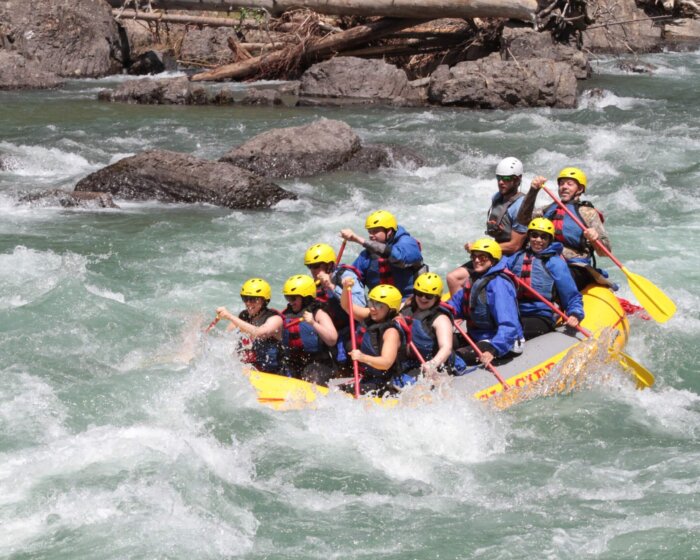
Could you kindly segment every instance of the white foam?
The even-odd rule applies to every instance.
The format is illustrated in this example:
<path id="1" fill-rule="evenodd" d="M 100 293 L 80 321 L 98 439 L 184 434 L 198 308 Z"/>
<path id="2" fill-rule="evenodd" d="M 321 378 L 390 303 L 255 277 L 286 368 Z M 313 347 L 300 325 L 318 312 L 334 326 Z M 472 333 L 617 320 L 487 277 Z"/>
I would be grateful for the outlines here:
<path id="1" fill-rule="evenodd" d="M 107 299 L 121 303 L 125 303 L 125 298 L 123 294 L 118 292 L 113 292 L 105 288 L 102 288 L 88 284 L 85 285 L 86 290 L 94 295 Z"/>
<path id="2" fill-rule="evenodd" d="M 64 179 L 83 175 L 98 169 L 100 165 L 91 163 L 84 157 L 77 153 L 56 148 L 47 148 L 42 146 L 18 145 L 3 141 L 0 145 L 0 150 L 9 153 L 13 162 L 12 173 L 18 177 L 29 178 L 40 182 L 53 184 Z"/>
<path id="3" fill-rule="evenodd" d="M 50 251 L 38 251 L 21 246 L 17 246 L 11 253 L 0 254 L 0 301 L 0 309 L 15 307 L 26 304 L 40 297 L 55 288 L 58 284 L 67 279 L 81 278 L 85 275 L 87 261 L 85 257 L 71 253 L 59 255 Z"/>

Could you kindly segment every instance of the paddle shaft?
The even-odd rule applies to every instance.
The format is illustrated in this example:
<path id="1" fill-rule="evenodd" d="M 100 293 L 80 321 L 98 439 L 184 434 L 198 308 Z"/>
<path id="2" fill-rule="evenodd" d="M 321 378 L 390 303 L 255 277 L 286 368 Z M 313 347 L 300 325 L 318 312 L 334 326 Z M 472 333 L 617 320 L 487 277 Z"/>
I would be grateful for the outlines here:
<path id="1" fill-rule="evenodd" d="M 638 380 L 638 386 L 649 387 L 653 385 L 655 380 L 653 374 L 641 365 L 634 361 L 631 357 L 624 353 L 620 352 L 621 359 L 620 360 L 623 367 L 631 369 Z M 553 311 L 566 321 L 568 317 L 564 312 L 543 296 L 537 291 L 519 278 L 512 272 L 506 269 L 505 272 L 508 275 L 521 286 L 527 289 L 531 294 L 544 303 Z M 579 325 L 574 327 L 587 338 L 592 338 L 592 333 Z"/>
<path id="2" fill-rule="evenodd" d="M 215 317 L 204 331 L 205 334 L 208 334 L 218 323 L 221 319 L 218 313 L 216 317 Z"/>
<path id="3" fill-rule="evenodd" d="M 347 240 L 344 239 L 341 245 L 337 255 L 335 263 L 337 267 L 340 263 L 347 243 Z"/>
<path id="4" fill-rule="evenodd" d="M 357 345 L 355 327 L 355 321 L 353 311 L 352 286 L 350 285 L 346 290 L 351 342 L 352 351 L 357 350 Z M 360 395 L 360 384 L 359 365 L 356 360 L 353 360 L 354 388 L 354 396 L 357 400 Z M 345 241 L 343 244 L 338 258 L 342 255 L 342 251 L 345 246 Z"/>
<path id="5" fill-rule="evenodd" d="M 557 307 L 550 301 L 548 300 L 537 291 L 521 279 L 510 270 L 506 269 L 504 272 L 522 287 L 529 291 L 530 294 L 546 305 L 554 312 L 560 316 L 564 321 L 568 321 L 569 317 L 567 314 Z M 588 338 L 592 336 L 590 332 L 578 325 L 575 328 L 582 334 Z"/>
<path id="6" fill-rule="evenodd" d="M 454 323 L 454 326 L 472 348 L 480 360 L 484 353 L 479 349 L 477 345 L 468 335 L 458 324 Z M 504 391 L 510 390 L 510 388 L 507 383 L 497 370 L 493 365 L 489 363 L 486 367 L 493 374 L 503 387 Z"/>
<path id="7" fill-rule="evenodd" d="M 633 293 L 653 319 L 662 323 L 667 321 L 675 314 L 676 306 L 674 302 L 656 286 L 647 279 L 637 274 L 631 272 L 616 258 L 612 254 L 599 240 L 595 240 L 595 247 L 605 254 L 620 268 L 627 278 Z M 587 228 L 544 184 L 542 187 L 558 206 L 562 208 L 573 221 L 585 232 Z"/>

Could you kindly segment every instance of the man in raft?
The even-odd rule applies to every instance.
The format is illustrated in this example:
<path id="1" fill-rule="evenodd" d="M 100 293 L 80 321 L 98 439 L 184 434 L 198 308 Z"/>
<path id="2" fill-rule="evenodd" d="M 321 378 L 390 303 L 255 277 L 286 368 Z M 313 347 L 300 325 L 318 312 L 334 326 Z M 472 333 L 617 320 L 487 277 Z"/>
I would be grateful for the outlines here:
<path id="1" fill-rule="evenodd" d="M 370 290 L 381 284 L 396 286 L 404 299 L 413 293 L 413 284 L 415 277 L 423 271 L 424 267 L 420 245 L 397 221 L 393 214 L 384 210 L 379 210 L 370 214 L 366 220 L 365 225 L 370 239 L 364 239 L 349 228 L 341 230 L 340 234 L 343 239 L 362 245 L 364 249 L 351 265 L 359 271 L 365 284 Z"/>
<path id="2" fill-rule="evenodd" d="M 522 282 L 550 301 L 557 302 L 568 317 L 567 326 L 575 328 L 584 317 L 584 311 L 582 298 L 565 260 L 561 256 L 563 249 L 562 243 L 554 241 L 555 228 L 552 222 L 545 218 L 534 218 L 528 226 L 528 242 L 526 248 L 507 258 L 506 265 Z M 520 315 L 525 339 L 527 340 L 554 330 L 558 316 L 545 304 L 524 287 L 519 284 L 517 291 Z"/>
<path id="3" fill-rule="evenodd" d="M 509 255 L 519 250 L 523 245 L 527 232 L 527 224 L 523 225 L 516 220 L 524 195 L 519 191 L 523 173 L 523 163 L 515 157 L 506 157 L 496 166 L 496 175 L 498 191 L 494 194 L 487 218 L 487 227 L 485 233 L 495 239 L 499 244 L 503 254 Z M 446 279 L 450 293 L 453 294 L 462 287 L 468 276 L 466 263 L 447 274 Z M 468 252 L 470 248 L 468 242 L 464 247 Z"/>
<path id="4" fill-rule="evenodd" d="M 468 335 L 476 343 L 482 353 L 481 362 L 486 366 L 496 359 L 502 362 L 522 353 L 525 342 L 518 312 L 518 305 L 513 281 L 504 273 L 506 262 L 502 258 L 502 250 L 495 240 L 488 238 L 481 238 L 470 245 L 471 261 L 467 263 L 469 277 L 462 288 L 454 294 L 447 304 L 455 310 L 455 319 L 462 319 L 466 321 Z M 476 364 L 480 359 L 470 345 L 456 350 L 467 364 Z"/>
<path id="5" fill-rule="evenodd" d="M 280 313 L 268 307 L 271 296 L 271 287 L 266 281 L 260 278 L 251 278 L 242 285 L 240 292 L 240 296 L 246 308 L 237 317 L 231 314 L 226 307 L 217 307 L 216 312 L 219 319 L 231 321 L 226 331 L 236 328 L 246 335 L 241 338 L 238 350 L 242 361 L 263 372 L 277 373 L 280 368 L 280 342 L 283 320 Z"/>
<path id="6" fill-rule="evenodd" d="M 539 176 L 534 178 L 516 219 L 521 224 L 528 224 L 533 217 L 545 217 L 553 222 L 555 230 L 555 240 L 561 242 L 564 248 L 562 254 L 571 269 L 572 275 L 579 290 L 583 290 L 587 285 L 595 282 L 616 290 L 617 286 L 608 279 L 607 272 L 596 268 L 595 252 L 601 256 L 605 254 L 598 249 L 593 252 L 593 247 L 596 241 L 600 241 L 607 249 L 611 250 L 610 240 L 603 224 L 603 216 L 590 202 L 581 200 L 581 196 L 585 193 L 587 186 L 587 177 L 581 169 L 574 167 L 567 167 L 561 170 L 557 178 L 559 200 L 587 227 L 583 231 L 568 214 L 554 202 L 546 207 L 533 211 L 536 199 L 540 189 L 546 183 L 546 178 Z"/>
<path id="7" fill-rule="evenodd" d="M 362 307 L 367 307 L 367 302 L 364 285 L 360 280 L 361 273 L 351 265 L 340 264 L 336 265 L 336 253 L 330 245 L 321 243 L 310 246 L 304 257 L 304 264 L 309 270 L 317 285 L 316 292 L 316 300 L 325 304 L 325 310 L 329 315 L 338 333 L 338 341 L 332 350 L 333 358 L 340 369 L 351 367 L 347 354 L 351 347 L 351 340 L 349 316 L 340 303 L 343 292 L 342 281 L 347 278 L 352 279 L 352 294 L 353 304 Z"/>

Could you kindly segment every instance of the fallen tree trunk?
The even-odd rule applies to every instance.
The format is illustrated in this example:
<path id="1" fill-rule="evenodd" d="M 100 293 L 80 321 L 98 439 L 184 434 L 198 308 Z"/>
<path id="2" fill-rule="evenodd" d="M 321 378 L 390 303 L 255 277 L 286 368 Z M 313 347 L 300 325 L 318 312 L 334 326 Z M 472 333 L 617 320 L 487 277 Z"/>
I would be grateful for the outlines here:
<path id="1" fill-rule="evenodd" d="M 303 54 L 306 59 L 318 59 L 329 56 L 336 52 L 358 46 L 370 39 L 375 40 L 400 30 L 417 25 L 417 21 L 412 19 L 384 19 L 379 21 L 355 27 L 345 31 L 324 38 L 310 44 Z M 293 55 L 293 50 L 299 46 L 294 46 L 239 62 L 222 66 L 213 70 L 196 74 L 191 77 L 191 81 L 213 81 L 225 79 L 243 79 L 254 75 L 259 72 L 261 68 L 278 66 L 283 63 Z"/>
<path id="2" fill-rule="evenodd" d="M 387 17 L 425 19 L 454 18 L 480 18 L 491 17 L 508 18 L 534 22 L 537 9 L 537 0 L 151 0 L 151 6 L 157 9 L 231 11 L 242 8 L 263 9 L 275 18 L 291 9 L 307 8 L 317 13 L 337 15 L 382 16 Z M 124 4 L 123 0 L 107 0 L 112 7 L 119 8 Z"/>

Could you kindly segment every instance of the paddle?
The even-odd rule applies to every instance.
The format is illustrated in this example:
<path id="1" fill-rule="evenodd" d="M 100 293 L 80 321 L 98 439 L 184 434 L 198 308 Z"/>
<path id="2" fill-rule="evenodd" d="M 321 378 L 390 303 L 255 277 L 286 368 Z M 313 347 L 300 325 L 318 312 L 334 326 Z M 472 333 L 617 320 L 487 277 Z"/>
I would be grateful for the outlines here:
<path id="1" fill-rule="evenodd" d="M 637 379 L 638 386 L 642 388 L 652 386 L 655 381 L 653 374 L 635 361 L 625 353 L 620 352 L 620 360 L 624 368 L 631 370 Z M 511 271 L 507 269 L 504 272 L 522 287 L 526 289 L 535 297 L 550 308 L 554 312 L 560 316 L 564 321 L 568 321 L 569 316 L 541 294 L 521 279 Z M 578 325 L 575 328 L 582 334 L 588 338 L 593 337 L 591 332 Z"/>
<path id="2" fill-rule="evenodd" d="M 347 243 L 347 240 L 344 239 L 341 245 L 336 258 L 335 264 L 337 267 L 340 263 Z"/>
<path id="3" fill-rule="evenodd" d="M 207 334 L 214 328 L 221 319 L 219 315 L 217 314 L 216 316 L 211 322 L 208 326 L 203 332 Z"/>
<path id="4" fill-rule="evenodd" d="M 660 323 L 664 323 L 670 319 L 674 314 L 676 310 L 676 306 L 670 298 L 650 281 L 644 277 L 630 272 L 598 239 L 594 245 L 608 256 L 622 271 L 627 278 L 631 289 L 635 296 L 652 318 Z M 552 198 L 555 203 L 565 211 L 568 215 L 584 232 L 587 228 L 546 186 L 542 185 L 542 189 Z"/>
<path id="5" fill-rule="evenodd" d="M 349 283 L 346 290 L 349 321 L 351 340 L 351 347 L 353 351 L 357 349 L 355 326 L 355 322 L 353 310 L 352 291 L 352 283 Z M 360 395 L 360 384 L 359 365 L 357 361 L 353 359 L 354 387 L 354 396 L 357 400 Z M 343 242 L 340 253 L 341 255 L 346 242 Z"/>
<path id="6" fill-rule="evenodd" d="M 472 348 L 480 360 L 484 353 L 480 350 L 476 344 L 460 326 L 456 323 L 454 323 L 454 326 Z M 489 363 L 486 367 L 496 378 L 500 382 L 503 387 L 504 391 L 511 389 L 503 378 L 498 371 L 493 365 Z"/>

